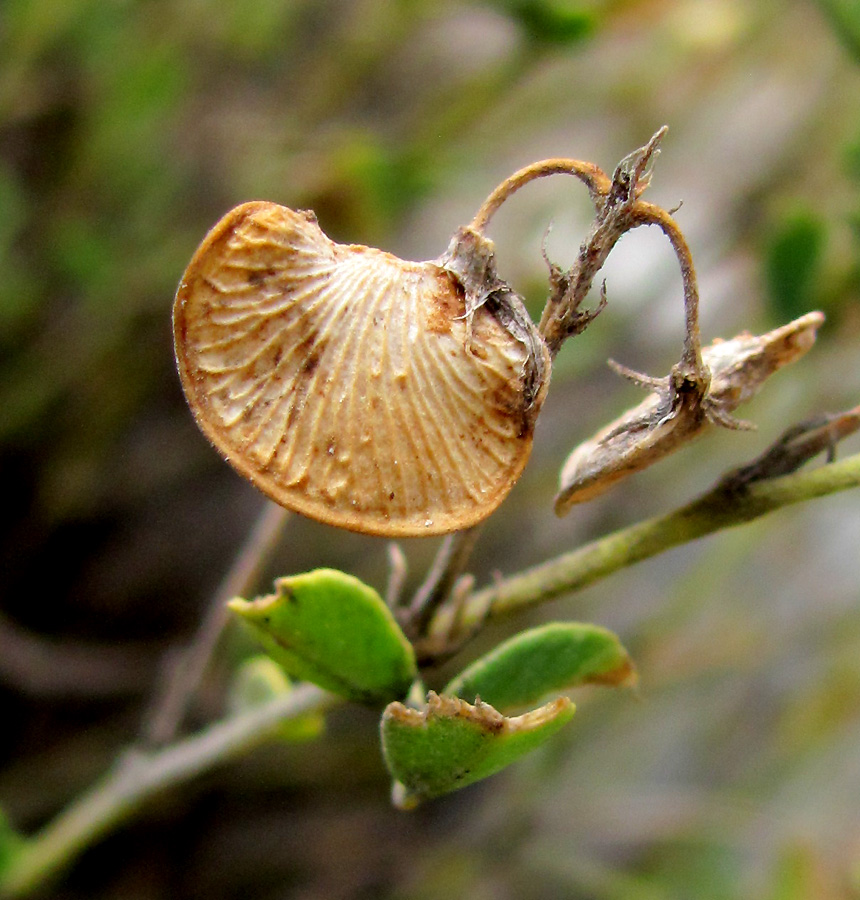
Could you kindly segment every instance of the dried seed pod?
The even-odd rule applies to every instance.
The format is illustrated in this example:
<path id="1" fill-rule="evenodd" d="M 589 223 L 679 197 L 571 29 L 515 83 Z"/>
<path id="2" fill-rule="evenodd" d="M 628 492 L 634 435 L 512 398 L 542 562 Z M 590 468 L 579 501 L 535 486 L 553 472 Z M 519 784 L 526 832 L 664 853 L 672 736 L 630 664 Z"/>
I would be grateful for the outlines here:
<path id="1" fill-rule="evenodd" d="M 393 536 L 433 535 L 465 528 L 485 518 L 499 505 L 519 476 L 530 453 L 535 418 L 545 395 L 549 374 L 549 354 L 517 295 L 495 273 L 491 243 L 471 228 L 461 229 L 438 262 L 407 262 L 373 248 L 335 244 L 320 229 L 313 215 L 266 202 L 250 202 L 231 210 L 206 236 L 181 280 L 174 307 L 175 349 L 182 385 L 199 426 L 230 463 L 277 503 L 326 523 L 366 533 Z"/>
<path id="2" fill-rule="evenodd" d="M 745 332 L 729 340 L 716 339 L 702 351 L 703 362 L 710 375 L 710 384 L 702 397 L 692 393 L 674 397 L 669 379 L 665 389 L 651 394 L 636 407 L 628 411 L 575 449 L 567 459 L 561 471 L 559 490 L 554 504 L 557 515 L 565 516 L 574 505 L 593 499 L 624 478 L 649 466 L 678 449 L 713 423 L 724 424 L 737 406 L 751 399 L 776 371 L 802 357 L 813 345 L 825 317 L 819 312 L 812 312 L 759 337 Z"/>

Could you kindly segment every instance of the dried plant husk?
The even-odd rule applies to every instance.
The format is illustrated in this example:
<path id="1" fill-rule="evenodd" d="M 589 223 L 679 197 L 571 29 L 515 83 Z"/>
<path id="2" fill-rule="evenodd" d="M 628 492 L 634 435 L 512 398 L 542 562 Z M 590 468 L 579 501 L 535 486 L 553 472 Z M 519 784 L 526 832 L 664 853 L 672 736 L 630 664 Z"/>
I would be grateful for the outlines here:
<path id="1" fill-rule="evenodd" d="M 572 451 L 561 471 L 554 509 L 559 516 L 566 515 L 574 505 L 591 500 L 633 473 L 643 470 L 679 448 L 714 424 L 710 409 L 725 416 L 753 397 L 776 371 L 802 357 L 813 345 L 825 317 L 819 312 L 811 312 L 762 336 L 745 332 L 729 340 L 716 339 L 702 351 L 703 364 L 711 376 L 707 391 L 701 398 L 693 393 L 674 398 L 669 390 L 651 393 L 637 406 L 629 410 Z"/>
<path id="2" fill-rule="evenodd" d="M 502 502 L 522 471 L 530 453 L 535 419 L 546 392 L 550 365 L 548 352 L 519 297 L 496 275 L 491 242 L 470 228 L 460 229 L 445 255 L 435 262 L 408 262 L 374 248 L 334 243 L 320 229 L 313 214 L 259 200 L 232 209 L 206 236 L 181 280 L 174 307 L 175 351 L 184 391 L 200 428 L 233 466 L 276 502 L 320 521 L 360 532 L 390 536 L 434 535 L 465 528 L 483 520 Z"/>

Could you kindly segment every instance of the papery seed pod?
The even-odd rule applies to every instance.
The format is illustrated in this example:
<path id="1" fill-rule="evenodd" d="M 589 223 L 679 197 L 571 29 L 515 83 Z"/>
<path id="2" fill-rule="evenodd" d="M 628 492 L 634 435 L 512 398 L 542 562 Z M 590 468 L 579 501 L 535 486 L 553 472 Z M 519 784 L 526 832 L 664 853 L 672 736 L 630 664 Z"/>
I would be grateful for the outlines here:
<path id="1" fill-rule="evenodd" d="M 174 307 L 175 351 L 184 391 L 199 426 L 230 463 L 277 503 L 326 523 L 366 533 L 393 536 L 433 535 L 465 528 L 482 520 L 500 504 L 521 473 L 531 450 L 534 421 L 546 392 L 550 365 L 548 352 L 517 295 L 496 276 L 491 243 L 471 228 L 460 229 L 444 257 L 435 262 L 407 262 L 373 248 L 333 243 L 318 227 L 315 216 L 267 202 L 250 202 L 231 210 L 206 236 L 181 280 Z"/>
<path id="2" fill-rule="evenodd" d="M 813 345 L 825 317 L 821 312 L 811 312 L 760 337 L 745 332 L 729 340 L 716 339 L 702 350 L 703 361 L 710 374 L 710 385 L 702 398 L 690 394 L 680 397 L 674 407 L 669 392 L 654 393 L 573 450 L 562 467 L 554 506 L 558 516 L 566 515 L 574 505 L 593 499 L 626 477 L 644 469 L 676 450 L 701 433 L 711 424 L 708 408 L 726 415 L 753 397 L 773 373 L 803 356 Z"/>

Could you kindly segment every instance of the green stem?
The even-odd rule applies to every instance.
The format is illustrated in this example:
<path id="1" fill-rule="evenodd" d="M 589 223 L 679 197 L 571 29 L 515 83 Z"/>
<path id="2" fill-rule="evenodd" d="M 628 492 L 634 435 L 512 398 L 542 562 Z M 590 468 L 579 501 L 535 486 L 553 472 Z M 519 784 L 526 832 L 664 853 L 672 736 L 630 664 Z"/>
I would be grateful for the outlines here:
<path id="1" fill-rule="evenodd" d="M 860 453 L 840 461 L 828 464 L 807 472 L 799 472 L 750 485 L 746 490 L 728 493 L 720 485 L 698 499 L 666 515 L 641 522 L 510 577 L 474 593 L 465 606 L 461 619 L 464 629 L 476 628 L 484 618 L 497 618 L 568 592 L 580 590 L 616 571 L 676 546 L 726 528 L 751 521 L 780 508 L 847 489 L 860 486 Z"/>
<path id="2" fill-rule="evenodd" d="M 104 834 L 132 815 L 156 792 L 187 780 L 219 763 L 248 750 L 261 741 L 274 726 L 281 722 L 335 704 L 338 699 L 314 686 L 305 685 L 264 705 L 210 726 L 198 734 L 157 752 L 132 751 L 120 759 L 115 768 L 32 838 L 25 840 L 14 852 L 0 878 L 0 898 L 24 897 L 71 862 L 81 852 Z"/>

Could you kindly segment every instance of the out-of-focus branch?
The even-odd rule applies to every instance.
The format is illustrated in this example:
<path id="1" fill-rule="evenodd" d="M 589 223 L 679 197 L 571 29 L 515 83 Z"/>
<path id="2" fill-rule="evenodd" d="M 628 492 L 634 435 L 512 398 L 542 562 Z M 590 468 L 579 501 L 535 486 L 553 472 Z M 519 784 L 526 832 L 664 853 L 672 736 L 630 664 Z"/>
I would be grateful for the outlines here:
<path id="1" fill-rule="evenodd" d="M 443 541 L 432 566 L 425 580 L 419 588 L 402 617 L 402 625 L 411 639 L 422 638 L 426 632 L 427 627 L 437 611 L 449 596 L 455 584 L 467 566 L 483 526 L 478 525 L 447 536 Z"/>
<path id="2" fill-rule="evenodd" d="M 50 697 L 112 697 L 143 694 L 151 688 L 151 673 L 156 657 L 155 646 L 150 642 L 119 646 L 102 643 L 54 639 L 28 631 L 5 616 L 0 614 L 0 680 L 31 696 Z"/>
<path id="3" fill-rule="evenodd" d="M 306 685 L 249 711 L 212 725 L 198 734 L 156 752 L 131 751 L 121 758 L 114 770 L 60 814 L 41 831 L 14 848 L 0 876 L 0 898 L 13 898 L 26 896 L 67 865 L 81 852 L 103 835 L 131 816 L 154 794 L 168 787 L 184 782 L 222 762 L 250 749 L 259 742 L 279 723 L 339 703 L 339 699 L 312 685 Z"/>
<path id="4" fill-rule="evenodd" d="M 155 701 L 144 726 L 143 744 L 150 746 L 161 746 L 171 741 L 180 728 L 189 704 L 200 684 L 219 639 L 229 619 L 226 603 L 235 596 L 247 593 L 252 590 L 262 568 L 275 547 L 290 513 L 274 503 L 268 501 L 230 568 L 217 590 L 192 642 L 172 665 L 161 693 Z"/>
<path id="5" fill-rule="evenodd" d="M 461 617 L 462 628 L 476 627 L 485 618 L 497 618 L 564 594 L 580 590 L 618 570 L 677 546 L 729 527 L 742 524 L 784 507 L 860 486 L 860 453 L 840 461 L 831 463 L 807 472 L 799 472 L 751 484 L 743 490 L 727 489 L 722 482 L 700 498 L 668 514 L 633 525 L 475 592 L 466 604 Z"/>

